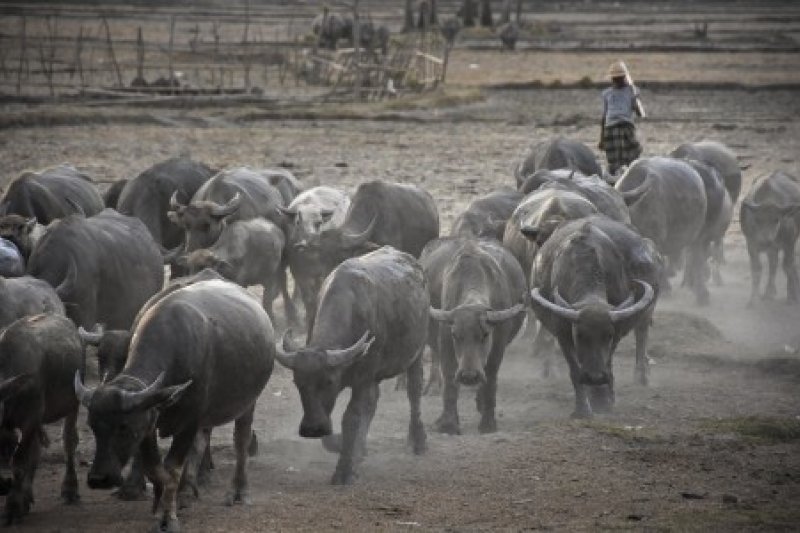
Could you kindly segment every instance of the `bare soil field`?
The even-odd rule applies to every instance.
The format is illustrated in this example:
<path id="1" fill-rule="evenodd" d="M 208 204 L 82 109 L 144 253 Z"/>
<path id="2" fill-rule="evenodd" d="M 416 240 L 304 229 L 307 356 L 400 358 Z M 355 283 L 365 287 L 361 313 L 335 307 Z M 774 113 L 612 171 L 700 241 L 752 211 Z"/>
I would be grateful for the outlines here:
<path id="1" fill-rule="evenodd" d="M 779 298 L 745 309 L 751 279 L 737 210 L 727 238 L 723 287 L 711 286 L 711 305 L 697 309 L 688 291 L 679 289 L 659 302 L 651 337 L 651 386 L 633 385 L 633 342 L 626 338 L 615 356 L 616 412 L 587 421 L 569 420 L 574 397 L 564 364 L 553 378 L 541 377 L 541 360 L 530 354 L 531 338 L 521 335 L 507 351 L 498 384 L 498 433 L 480 436 L 473 391 L 461 389 L 462 436 L 436 434 L 432 424 L 441 411 L 441 397 L 425 396 L 422 410 L 428 433 L 429 452 L 417 458 L 406 447 L 408 407 L 405 393 L 386 381 L 369 437 L 370 452 L 353 487 L 329 486 L 336 459 L 317 442 L 297 436 L 302 407 L 288 371 L 277 367 L 258 404 L 255 426 L 261 450 L 248 464 L 253 505 L 229 509 L 222 504 L 233 470 L 232 426 L 215 429 L 213 447 L 216 469 L 197 502 L 179 513 L 184 531 L 373 531 L 590 530 L 707 531 L 796 530 L 800 521 L 800 310 Z M 342 107 L 319 109 L 302 121 L 290 118 L 297 112 L 255 107 L 220 108 L 5 107 L 0 135 L 1 185 L 24 171 L 69 161 L 102 182 L 130 177 L 166 158 L 183 152 L 214 166 L 287 166 L 308 185 L 327 184 L 352 189 L 360 182 L 377 178 L 422 185 L 437 198 L 444 235 L 455 217 L 474 196 L 513 182 L 511 169 L 529 144 L 557 133 L 597 146 L 599 93 L 593 88 L 488 89 L 458 106 L 436 107 L 437 98 L 363 109 L 345 116 Z M 748 54 L 641 54 L 629 56 L 634 74 L 663 84 L 641 85 L 649 116 L 639 127 L 646 155 L 665 154 L 681 142 L 712 137 L 737 151 L 745 171 L 744 192 L 755 177 L 776 169 L 800 172 L 800 100 L 796 89 L 776 86 L 797 83 L 796 56 Z M 67 508 L 57 499 L 63 470 L 59 427 L 47 427 L 51 441 L 36 476 L 32 513 L 10 531 L 142 531 L 154 525 L 149 501 L 121 502 L 108 492 L 89 490 L 84 482 L 95 444 L 84 420 L 79 424 L 81 505 Z M 614 53 L 503 53 L 457 49 L 450 74 L 461 85 L 487 86 L 543 80 L 577 81 L 585 75 L 597 81 Z M 774 86 L 770 88 L 694 88 L 681 82 L 698 80 Z M 348 396 L 345 391 L 336 407 L 340 415 Z M 785 293 L 783 273 L 779 271 L 779 296 Z M 48 116 L 63 116 L 71 120 L 48 121 Z"/>

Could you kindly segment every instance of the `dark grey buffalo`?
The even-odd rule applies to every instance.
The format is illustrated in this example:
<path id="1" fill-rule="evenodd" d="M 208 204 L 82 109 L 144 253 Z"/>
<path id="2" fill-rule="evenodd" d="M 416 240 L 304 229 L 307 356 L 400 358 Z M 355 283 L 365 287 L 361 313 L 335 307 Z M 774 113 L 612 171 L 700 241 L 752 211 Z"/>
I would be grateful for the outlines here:
<path id="1" fill-rule="evenodd" d="M 27 514 L 34 500 L 32 487 L 35 471 L 38 465 L 42 445 L 46 438 L 43 426 L 63 419 L 63 446 L 66 462 L 66 471 L 61 487 L 61 496 L 65 503 L 76 503 L 79 499 L 78 483 L 75 468 L 75 452 L 79 441 L 76 425 L 79 405 L 75 397 L 72 386 L 73 376 L 83 372 L 83 346 L 74 325 L 63 315 L 41 314 L 17 320 L 0 333 L 0 401 L 2 405 L 2 421 L 3 439 L 12 439 L 2 443 L 2 450 L 14 450 L 10 458 L 13 478 L 5 504 L 5 520 L 9 524 Z M 18 436 L 11 437 L 17 430 Z"/>
<path id="2" fill-rule="evenodd" d="M 501 42 L 503 49 L 513 51 L 519 38 L 519 33 L 520 33 L 518 24 L 514 22 L 507 22 L 498 28 L 498 36 Z"/>
<path id="3" fill-rule="evenodd" d="M 171 222 L 167 214 L 170 209 L 170 200 L 174 194 L 186 201 L 192 198 L 199 188 L 214 175 L 214 171 L 204 164 L 185 157 L 177 157 L 155 164 L 127 182 L 120 194 L 116 209 L 122 214 L 139 218 L 147 228 L 157 243 L 168 249 L 176 248 L 183 240 L 185 232 Z"/>
<path id="4" fill-rule="evenodd" d="M 0 215 L 13 214 L 36 219 L 42 224 L 48 224 L 52 221 L 78 212 L 90 216 L 100 212 L 104 207 L 103 200 L 94 183 L 88 176 L 80 172 L 73 166 L 64 164 L 38 172 L 27 172 L 12 181 L 0 202 Z"/>
<path id="5" fill-rule="evenodd" d="M 698 253 L 710 259 L 713 278 L 718 285 L 722 283 L 720 268 L 722 261 L 722 245 L 724 236 L 732 220 L 733 206 L 729 193 L 721 176 L 715 168 L 695 160 L 686 160 L 703 180 L 707 205 L 705 222 L 697 241 Z M 708 292 L 699 280 L 692 280 L 685 277 L 685 284 L 698 289 L 701 293 L 701 299 L 705 304 L 708 300 Z M 706 276 L 706 261 L 701 262 L 697 271 L 685 270 L 685 275 L 695 275 Z"/>
<path id="6" fill-rule="evenodd" d="M 291 301 L 289 295 L 285 290 L 287 285 L 286 274 L 282 259 L 285 246 L 285 237 L 280 228 L 268 220 L 259 218 L 247 220 L 239 220 L 225 225 L 219 238 L 212 246 L 192 251 L 186 258 L 190 273 L 197 273 L 206 268 L 210 268 L 220 273 L 223 277 L 244 287 L 260 284 L 263 288 L 263 305 L 274 324 L 273 302 L 283 289 L 283 302 Z"/>
<path id="7" fill-rule="evenodd" d="M 163 287 L 164 273 L 161 251 L 146 228 L 139 219 L 122 215 L 111 209 L 107 209 L 99 214 L 88 218 L 78 215 L 73 215 L 55 222 L 49 226 L 31 255 L 28 265 L 28 274 L 51 283 L 67 306 L 67 315 L 78 325 L 89 328 L 101 322 L 114 329 L 128 329 L 142 304 Z"/>
<path id="8" fill-rule="evenodd" d="M 168 214 L 170 220 L 184 230 L 185 234 L 181 251 L 189 252 L 210 246 L 217 241 L 225 223 L 262 217 L 268 219 L 285 230 L 286 221 L 278 207 L 285 207 L 283 195 L 270 181 L 269 172 L 243 167 L 238 167 L 220 172 L 204 183 L 196 192 L 188 205 L 181 204 L 178 195 L 174 194 L 170 202 L 170 210 Z"/>
<path id="9" fill-rule="evenodd" d="M 458 236 L 484 238 L 493 238 L 502 241 L 506 223 L 523 198 L 523 194 L 508 187 L 504 187 L 472 200 L 467 207 L 453 222 L 450 233 L 451 236 Z"/>
<path id="10" fill-rule="evenodd" d="M 44 313 L 65 315 L 64 305 L 53 287 L 47 282 L 28 276 L 12 278 L 0 277 L 0 330 L 18 319 L 26 316 Z"/>
<path id="11" fill-rule="evenodd" d="M 95 489 L 109 488 L 122 484 L 121 470 L 137 450 L 141 455 L 144 470 L 154 486 L 154 508 L 161 506 L 160 529 L 178 531 L 176 497 L 182 470 L 189 479 L 196 474 L 198 464 L 208 443 L 202 431 L 235 420 L 234 437 L 236 460 L 232 488 L 227 500 L 229 504 L 247 502 L 246 463 L 255 403 L 271 375 L 275 350 L 273 328 L 265 311 L 247 291 L 227 281 L 202 281 L 174 291 L 152 306 L 138 323 L 125 365 L 120 374 L 94 389 L 87 388 L 76 373 L 74 386 L 77 397 L 88 410 L 88 422 L 95 436 L 96 451 L 88 477 L 88 486 Z M 160 458 L 156 430 L 161 437 L 172 437 L 172 444 L 162 463 Z"/>
<path id="12" fill-rule="evenodd" d="M 120 179 L 113 182 L 102 195 L 104 206 L 107 208 L 117 209 L 120 195 L 127 184 L 129 180 L 127 179 Z"/>
<path id="13" fill-rule="evenodd" d="M 4 238 L 0 237 L 0 276 L 7 277 L 16 277 L 24 275 L 25 271 L 25 260 L 16 245 L 11 241 Z"/>
<path id="14" fill-rule="evenodd" d="M 779 252 L 783 253 L 782 265 L 787 279 L 787 298 L 790 303 L 796 303 L 800 295 L 800 287 L 795 259 L 795 248 L 800 230 L 800 180 L 794 176 L 782 171 L 776 171 L 755 181 L 743 201 L 740 210 L 740 224 L 747 243 L 751 274 L 751 293 L 748 306 L 753 306 L 757 300 L 762 271 L 760 255 L 763 251 L 767 254 L 769 271 L 764 298 L 771 299 L 776 295 L 775 278 Z"/>
<path id="15" fill-rule="evenodd" d="M 425 275 L 431 303 L 428 343 L 440 359 L 444 385 L 443 412 L 437 421 L 437 429 L 441 432 L 460 435 L 460 426 L 457 406 L 459 385 L 479 385 L 477 404 L 482 417 L 478 430 L 482 433 L 495 432 L 497 425 L 495 415 L 497 376 L 506 348 L 520 329 L 524 318 L 527 287 L 526 277 L 515 258 L 497 240 L 480 240 L 448 237 L 430 242 L 420 259 Z"/>
<path id="16" fill-rule="evenodd" d="M 670 153 L 671 157 L 697 160 L 717 170 L 720 175 L 731 198 L 732 203 L 735 204 L 740 194 L 742 181 L 742 172 L 739 166 L 736 154 L 724 145 L 718 142 L 705 140 L 697 142 L 685 143 L 679 146 Z"/>
<path id="17" fill-rule="evenodd" d="M 654 241 L 658 249 L 668 260 L 669 272 L 665 275 L 673 275 L 681 262 L 684 252 L 688 252 L 686 266 L 690 273 L 687 278 L 695 282 L 692 288 L 698 303 L 704 303 L 708 296 L 703 272 L 707 254 L 702 251 L 700 236 L 706 224 L 707 212 L 707 201 L 703 179 L 691 165 L 684 161 L 664 157 L 638 158 L 615 184 L 615 188 L 622 194 L 629 209 L 632 224 L 642 235 Z M 666 290 L 669 286 L 666 277 L 662 282 L 662 288 Z"/>
<path id="18" fill-rule="evenodd" d="M 648 330 L 659 291 L 659 281 L 661 274 L 661 259 L 652 242 L 643 238 L 630 227 L 600 215 L 570 222 L 557 230 L 544 245 L 537 256 L 532 277 L 532 305 L 538 319 L 556 338 L 568 364 L 576 398 L 575 417 L 589 417 L 593 412 L 610 411 L 614 402 L 613 354 L 621 338 L 634 329 L 636 344 L 635 379 L 642 385 L 648 381 L 648 362 L 646 350 Z"/>
<path id="19" fill-rule="evenodd" d="M 555 189 L 538 190 L 525 197 L 513 213 L 506 226 L 503 238 L 503 244 L 515 257 L 527 275 L 529 273 L 538 249 L 556 229 L 567 221 L 598 213 L 597 207 L 583 196 L 573 192 Z"/>
<path id="20" fill-rule="evenodd" d="M 423 453 L 426 447 L 426 436 L 420 416 L 420 403 L 423 381 L 422 352 L 425 346 L 428 326 L 429 297 L 425 288 L 422 268 L 412 256 L 387 246 L 372 253 L 345 261 L 334 270 L 323 284 L 314 326 L 305 348 L 293 347 L 288 331 L 277 353 L 278 361 L 293 371 L 295 383 L 300 393 L 304 414 L 298 431 L 302 437 L 315 438 L 323 437 L 327 448 L 341 452 L 332 480 L 333 484 L 350 484 L 355 476 L 354 469 L 366 454 L 366 437 L 377 406 L 380 382 L 403 373 L 407 375 L 407 390 L 411 413 L 408 437 L 415 453 Z M 341 438 L 332 437 L 331 413 L 339 393 L 346 387 L 352 388 L 350 400 L 343 416 Z"/>
<path id="21" fill-rule="evenodd" d="M 614 220 L 625 223 L 631 223 L 629 212 L 621 193 L 598 176 L 573 175 L 568 178 L 555 178 L 542 185 L 539 190 L 552 189 L 570 191 L 579 194 L 591 202 L 597 208 L 598 212 L 605 215 Z"/>
<path id="22" fill-rule="evenodd" d="M 316 16 L 312 21 L 311 26 L 312 32 L 317 38 L 320 47 L 335 50 L 340 39 L 344 39 L 348 37 L 346 23 L 343 17 L 335 13 L 329 13 L 326 8 L 324 13 Z"/>
<path id="23" fill-rule="evenodd" d="M 45 227 L 37 222 L 36 218 L 32 217 L 26 217 L 19 215 L 12 214 L 0 216 L 0 237 L 9 241 L 16 246 L 26 264 L 35 245 L 43 233 Z"/>
<path id="24" fill-rule="evenodd" d="M 524 156 L 523 161 L 518 164 L 514 171 L 518 189 L 528 176 L 541 169 L 569 169 L 578 171 L 587 176 L 596 175 L 601 176 L 602 172 L 593 152 L 590 148 L 581 142 L 561 137 L 555 137 L 538 143 L 530 147 Z"/>
<path id="25" fill-rule="evenodd" d="M 428 242 L 439 236 L 439 218 L 435 202 L 429 193 L 417 186 L 379 181 L 371 181 L 360 184 L 353 196 L 343 226 L 322 231 L 316 238 L 309 240 L 307 246 L 290 246 L 289 251 L 289 260 L 292 273 L 300 289 L 305 307 L 308 332 L 312 329 L 318 295 L 322 281 L 338 265 L 346 259 L 368 252 L 382 245 L 388 245 L 417 257 Z"/>

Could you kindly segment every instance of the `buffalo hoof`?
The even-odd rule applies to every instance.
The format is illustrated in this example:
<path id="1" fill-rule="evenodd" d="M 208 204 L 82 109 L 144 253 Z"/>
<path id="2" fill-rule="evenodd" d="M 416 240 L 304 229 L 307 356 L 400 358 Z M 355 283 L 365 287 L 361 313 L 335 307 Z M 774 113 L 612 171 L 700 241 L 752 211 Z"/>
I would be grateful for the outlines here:
<path id="1" fill-rule="evenodd" d="M 634 372 L 634 380 L 637 385 L 644 386 L 649 386 L 649 372 L 647 368 L 636 368 Z"/>
<path id="2" fill-rule="evenodd" d="M 342 441 L 341 434 L 334 434 L 322 437 L 322 443 L 325 450 L 332 453 L 341 453 Z"/>
<path id="3" fill-rule="evenodd" d="M 249 457 L 254 457 L 258 455 L 258 442 L 257 437 L 254 430 L 251 435 L 251 439 L 248 448 L 247 452 Z"/>
<path id="4" fill-rule="evenodd" d="M 497 425 L 495 417 L 483 417 L 480 423 L 478 428 L 480 433 L 483 434 L 493 433 L 497 431 Z"/>
<path id="5" fill-rule="evenodd" d="M 177 494 L 176 499 L 178 509 L 187 509 L 191 507 L 195 501 L 199 500 L 199 492 L 197 492 L 195 487 L 191 487 L 191 491 L 186 489 L 182 490 Z"/>
<path id="6" fill-rule="evenodd" d="M 61 499 L 64 504 L 69 505 L 76 505 L 80 503 L 80 498 L 77 486 L 72 486 L 66 487 L 67 486 L 61 488 Z"/>
<path id="7" fill-rule="evenodd" d="M 155 526 L 153 529 L 154 533 L 179 533 L 181 530 L 179 521 L 177 517 L 163 517 Z"/>
<path id="8" fill-rule="evenodd" d="M 145 488 L 137 484 L 133 485 L 123 484 L 116 492 L 117 498 L 124 501 L 138 501 L 147 499 Z"/>
<path id="9" fill-rule="evenodd" d="M 398 376 L 398 377 L 395 384 L 395 391 L 403 391 L 407 389 L 407 378 L 405 374 L 402 374 Z"/>
<path id="10" fill-rule="evenodd" d="M 20 522 L 25 515 L 29 513 L 33 500 L 32 495 L 24 493 L 20 491 L 12 490 L 8 495 L 6 499 L 4 516 L 6 525 L 10 525 L 16 522 Z"/>
<path id="11" fill-rule="evenodd" d="M 592 411 L 587 408 L 583 409 L 577 409 L 571 413 L 570 418 L 579 420 L 590 419 L 592 418 Z"/>
<path id="12" fill-rule="evenodd" d="M 437 432 L 452 435 L 461 435 L 460 425 L 458 421 L 451 418 L 442 416 L 437 420 L 435 424 L 435 428 Z"/>
<path id="13" fill-rule="evenodd" d="M 248 506 L 252 504 L 252 501 L 247 491 L 242 490 L 226 494 L 225 501 L 225 505 L 229 506 L 240 505 L 246 505 Z"/>
<path id="14" fill-rule="evenodd" d="M 442 391 L 442 385 L 441 378 L 435 378 L 432 376 L 429 380 L 424 389 L 423 394 L 427 395 L 436 396 L 440 396 Z"/>
<path id="15" fill-rule="evenodd" d="M 334 473 L 331 480 L 331 485 L 352 485 L 357 478 L 356 474 L 352 471 L 347 472 L 343 472 L 337 469 Z"/>
<path id="16" fill-rule="evenodd" d="M 427 436 L 421 422 L 418 427 L 410 427 L 409 433 L 407 441 L 412 450 L 415 455 L 423 455 L 427 450 Z"/>

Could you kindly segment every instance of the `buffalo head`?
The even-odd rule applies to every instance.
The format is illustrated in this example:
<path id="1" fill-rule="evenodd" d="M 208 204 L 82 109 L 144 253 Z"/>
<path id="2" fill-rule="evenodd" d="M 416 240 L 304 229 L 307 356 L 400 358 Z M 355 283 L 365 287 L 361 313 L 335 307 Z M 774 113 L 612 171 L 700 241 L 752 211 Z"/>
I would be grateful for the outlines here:
<path id="1" fill-rule="evenodd" d="M 184 249 L 188 252 L 212 245 L 218 238 L 222 230 L 225 219 L 235 214 L 238 210 L 242 201 L 241 194 L 237 192 L 227 203 L 221 204 L 211 201 L 194 201 L 186 206 L 179 202 L 176 191 L 170 200 L 170 210 L 167 216 L 172 222 L 185 230 L 186 234 Z"/>
<path id="2" fill-rule="evenodd" d="M 783 219 L 787 217 L 792 217 L 800 214 L 800 205 L 788 205 L 780 206 L 773 203 L 758 203 L 749 197 L 742 201 L 740 216 L 742 223 L 755 241 L 763 245 L 769 245 L 777 241 Z"/>
<path id="3" fill-rule="evenodd" d="M 78 329 L 79 336 L 86 345 L 96 346 L 99 375 L 106 379 L 111 379 L 121 372 L 126 360 L 132 336 L 131 332 L 127 330 L 105 330 L 102 325 L 96 325 L 93 331 L 88 331 L 81 326 Z"/>
<path id="4" fill-rule="evenodd" d="M 482 304 L 463 304 L 451 310 L 439 310 L 431 307 L 429 313 L 431 318 L 449 327 L 455 355 L 458 365 L 455 377 L 458 382 L 465 385 L 475 385 L 486 381 L 484 369 L 493 344 L 493 334 L 495 326 L 516 317 L 525 310 L 525 305 L 521 303 L 502 310 L 493 310 Z"/>
<path id="5" fill-rule="evenodd" d="M 277 345 L 276 358 L 281 364 L 293 371 L 295 384 L 300 394 L 304 412 L 299 431 L 300 437 L 315 438 L 323 437 L 332 433 L 332 427 L 330 416 L 341 388 L 342 375 L 352 365 L 367 353 L 374 339 L 368 331 L 351 346 L 341 349 L 329 349 L 301 348 L 295 345 L 291 339 L 291 330 L 284 334 L 282 342 Z"/>
<path id="6" fill-rule="evenodd" d="M 120 485 L 122 481 L 121 470 L 138 448 L 143 439 L 154 432 L 158 409 L 166 408 L 178 401 L 192 382 L 167 387 L 163 387 L 164 373 L 149 385 L 132 376 L 121 375 L 108 383 L 104 383 L 94 389 L 86 388 L 81 379 L 80 372 L 76 372 L 74 383 L 75 391 L 79 401 L 88 409 L 88 422 L 95 437 L 96 447 L 95 456 L 87 480 L 89 487 L 95 489 L 105 489 Z"/>
<path id="7" fill-rule="evenodd" d="M 643 290 L 641 297 L 635 301 L 633 295 L 616 307 L 612 306 L 606 302 L 593 299 L 574 305 L 567 302 L 560 296 L 557 287 L 554 291 L 554 301 L 550 301 L 541 294 L 538 288 L 533 289 L 531 293 L 533 308 L 539 313 L 549 314 L 569 322 L 571 343 L 574 347 L 575 358 L 580 370 L 579 381 L 587 385 L 601 385 L 610 384 L 612 380 L 611 367 L 611 357 L 623 330 L 628 329 L 645 315 L 655 297 L 654 289 L 645 281 L 635 280 Z"/>
<path id="8" fill-rule="evenodd" d="M 37 226 L 37 222 L 36 218 L 28 218 L 14 214 L 9 215 L 0 216 L 0 236 L 14 244 L 26 260 L 30 256 L 34 243 L 34 233 Z"/>

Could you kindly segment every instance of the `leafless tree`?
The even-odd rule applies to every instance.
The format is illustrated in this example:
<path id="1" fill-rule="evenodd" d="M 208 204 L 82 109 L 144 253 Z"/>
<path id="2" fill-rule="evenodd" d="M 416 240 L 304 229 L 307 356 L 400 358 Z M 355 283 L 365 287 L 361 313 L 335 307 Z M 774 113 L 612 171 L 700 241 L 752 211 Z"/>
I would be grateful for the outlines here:
<path id="1" fill-rule="evenodd" d="M 481 9 L 480 22 L 481 26 L 486 27 L 493 27 L 493 18 L 491 8 L 491 0 L 481 0 Z"/>
<path id="2" fill-rule="evenodd" d="M 414 0 L 405 0 L 404 18 L 404 22 L 402 32 L 405 33 L 412 31 L 414 28 Z"/>
<path id="3" fill-rule="evenodd" d="M 475 26 L 476 8 L 475 4 L 475 0 L 464 0 L 460 11 L 463 18 L 463 23 L 465 27 L 470 27 Z"/>

